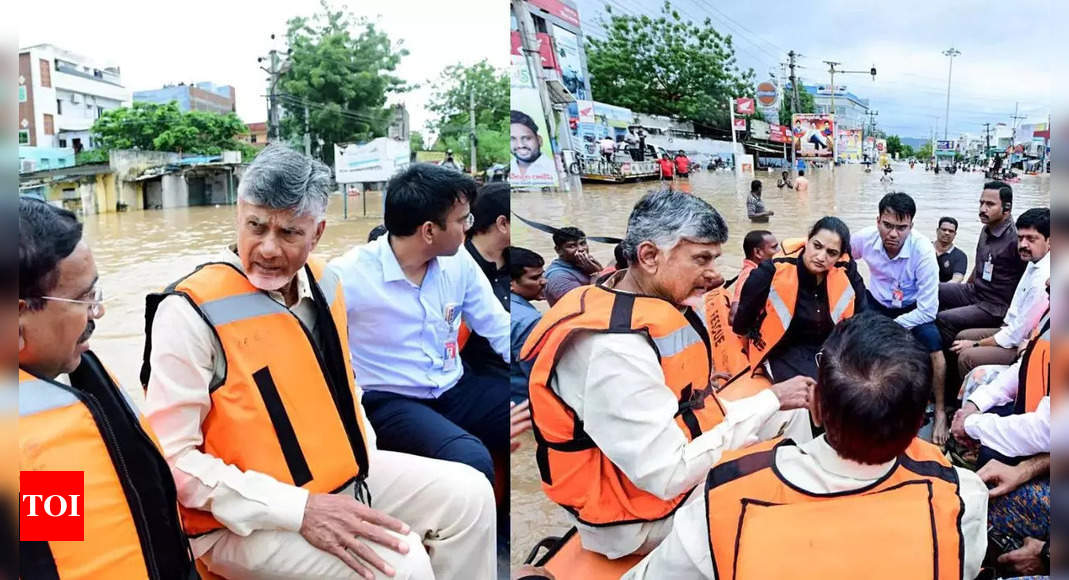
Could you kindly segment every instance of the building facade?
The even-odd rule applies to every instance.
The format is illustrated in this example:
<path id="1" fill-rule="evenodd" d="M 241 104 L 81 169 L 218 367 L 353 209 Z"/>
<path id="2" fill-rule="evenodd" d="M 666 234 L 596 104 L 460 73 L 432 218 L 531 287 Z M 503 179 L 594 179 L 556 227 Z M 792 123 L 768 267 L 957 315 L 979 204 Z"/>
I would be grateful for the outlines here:
<path id="1" fill-rule="evenodd" d="M 834 113 L 836 117 L 838 127 L 842 129 L 864 129 L 868 122 L 869 100 L 861 98 L 847 90 L 846 85 L 838 85 L 834 92 Z M 833 93 L 830 86 L 825 84 L 817 85 L 803 85 L 804 90 L 813 96 L 816 114 L 833 114 Z"/>
<path id="2" fill-rule="evenodd" d="M 49 44 L 42 44 L 20 49 L 19 56 L 18 98 L 19 102 L 18 129 L 18 144 L 25 147 L 71 149 L 76 153 L 94 148 L 89 129 L 104 112 L 118 108 L 130 102 L 130 92 L 122 85 L 119 67 L 98 65 L 85 57 Z"/>
<path id="3" fill-rule="evenodd" d="M 163 104 L 176 101 L 180 109 L 185 112 L 192 111 L 203 111 L 221 114 L 236 112 L 236 96 L 234 87 L 227 85 L 220 85 L 210 82 L 200 82 L 192 84 L 179 83 L 178 85 L 167 85 L 160 89 L 139 91 L 133 92 L 133 101 L 138 102 L 145 102 Z"/>
<path id="4" fill-rule="evenodd" d="M 261 122 L 259 123 L 246 123 L 247 132 L 246 134 L 238 136 L 238 140 L 256 147 L 263 147 L 268 144 L 267 131 L 267 122 Z"/>

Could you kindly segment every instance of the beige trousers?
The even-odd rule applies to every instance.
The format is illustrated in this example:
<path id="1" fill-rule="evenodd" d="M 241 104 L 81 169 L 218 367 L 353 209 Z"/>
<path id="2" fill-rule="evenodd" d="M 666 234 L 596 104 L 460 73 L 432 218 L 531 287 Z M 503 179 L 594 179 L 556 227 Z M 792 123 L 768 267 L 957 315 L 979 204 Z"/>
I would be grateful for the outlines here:
<path id="1" fill-rule="evenodd" d="M 403 555 L 368 540 L 367 545 L 397 570 L 394 580 L 452 580 L 492 580 L 495 574 L 496 524 L 494 497 L 490 485 L 481 473 L 464 464 L 381 450 L 372 450 L 367 484 L 372 497 L 372 507 L 407 523 L 412 528 L 407 538 L 409 553 Z M 261 530 L 244 537 L 225 531 L 217 532 L 220 537 L 201 559 L 211 572 L 229 579 L 272 580 L 361 578 L 338 558 L 311 545 L 298 532 Z M 369 565 L 378 578 L 387 578 Z"/>

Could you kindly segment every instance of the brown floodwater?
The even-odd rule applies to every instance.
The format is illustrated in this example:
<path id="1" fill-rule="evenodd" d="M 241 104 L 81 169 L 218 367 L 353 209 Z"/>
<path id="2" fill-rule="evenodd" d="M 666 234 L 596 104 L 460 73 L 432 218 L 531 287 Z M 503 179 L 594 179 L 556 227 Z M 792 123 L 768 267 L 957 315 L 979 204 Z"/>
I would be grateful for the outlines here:
<path id="1" fill-rule="evenodd" d="M 854 232 L 875 224 L 878 200 L 888 191 L 903 191 L 914 197 L 918 208 L 913 230 L 933 240 L 940 216 L 954 216 L 961 224 L 955 244 L 968 254 L 971 268 L 977 240 L 982 226 L 978 218 L 978 200 L 984 181 L 983 173 L 932 174 L 919 165 L 910 171 L 908 164 L 895 164 L 892 183 L 881 183 L 881 171 L 865 173 L 860 165 L 807 170 L 810 185 L 808 193 L 776 188 L 777 173 L 759 172 L 766 207 L 776 213 L 766 224 L 750 224 L 745 212 L 750 178 L 737 181 L 730 172 L 711 173 L 701 172 L 674 184 L 706 200 L 722 214 L 728 225 L 730 237 L 718 262 L 726 280 L 738 273 L 742 260 L 742 239 L 750 229 L 768 229 L 780 238 L 804 236 L 815 221 L 826 214 L 841 217 Z M 521 216 L 559 227 L 570 225 L 582 228 L 588 236 L 623 237 L 631 208 L 643 194 L 667 184 L 651 181 L 628 184 L 584 184 L 581 192 L 512 192 L 512 210 Z M 536 541 L 546 536 L 562 534 L 570 526 L 565 511 L 546 499 L 540 488 L 540 481 L 533 455 L 534 441 L 528 432 L 511 461 L 512 564 L 519 564 Z M 1049 176 L 1024 176 L 1014 186 L 1014 216 L 1032 207 L 1049 206 Z M 512 227 L 512 244 L 536 251 L 549 261 L 555 257 L 551 237 L 514 219 Z M 591 242 L 591 252 L 605 266 L 613 262 L 613 246 Z M 544 301 L 535 305 L 545 309 Z"/>

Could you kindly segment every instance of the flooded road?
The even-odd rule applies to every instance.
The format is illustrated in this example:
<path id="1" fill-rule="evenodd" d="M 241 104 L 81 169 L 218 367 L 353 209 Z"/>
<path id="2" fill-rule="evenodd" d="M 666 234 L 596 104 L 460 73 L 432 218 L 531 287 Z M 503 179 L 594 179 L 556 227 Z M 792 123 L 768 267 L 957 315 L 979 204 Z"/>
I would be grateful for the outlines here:
<path id="1" fill-rule="evenodd" d="M 145 295 L 159 291 L 200 264 L 211 259 L 227 245 L 235 241 L 235 206 L 180 208 L 91 215 L 84 218 L 84 235 L 93 251 L 106 299 L 106 314 L 98 323 L 90 345 L 126 389 L 139 403 L 143 398 L 139 375 L 144 345 L 145 319 Z M 352 196 L 349 201 L 349 220 L 343 220 L 343 200 L 340 195 L 332 196 L 328 209 L 327 227 L 315 253 L 328 259 L 339 256 L 352 247 L 366 242 L 368 232 L 381 222 L 381 195 L 372 191 L 367 202 L 369 218 L 362 218 L 362 200 Z"/>
<path id="2" fill-rule="evenodd" d="M 961 224 L 955 244 L 968 255 L 971 270 L 976 243 L 982 226 L 977 216 L 978 200 L 985 179 L 982 173 L 932 174 L 919 165 L 911 171 L 908 164 L 895 164 L 892 184 L 880 183 L 881 172 L 865 173 L 861 165 L 816 169 L 806 172 L 810 185 L 808 193 L 776 188 L 776 173 L 759 172 L 766 207 L 776 213 L 767 224 L 750 224 L 745 211 L 750 178 L 736 182 L 732 173 L 698 173 L 687 179 L 676 181 L 676 187 L 695 194 L 712 204 L 725 218 L 731 235 L 718 262 L 726 280 L 738 274 L 742 260 L 742 239 L 750 229 L 768 229 L 780 238 L 804 236 L 815 221 L 826 215 L 839 216 L 854 232 L 875 224 L 878 200 L 888 191 L 908 192 L 918 204 L 913 230 L 933 240 L 940 216 L 954 216 Z M 570 225 L 580 227 L 587 235 L 623 237 L 628 216 L 634 203 L 646 192 L 661 187 L 656 181 L 627 184 L 585 184 L 581 193 L 512 192 L 512 211 L 524 217 L 559 227 Z M 563 533 L 570 525 L 564 511 L 544 497 L 533 455 L 534 440 L 526 433 L 520 450 L 512 455 L 511 472 L 512 563 L 519 564 L 539 538 Z M 1049 176 L 1023 176 L 1014 187 L 1014 217 L 1030 208 L 1049 205 Z M 551 237 L 514 219 L 512 229 L 512 244 L 539 252 L 549 262 L 555 257 Z M 591 253 L 605 266 L 613 262 L 613 246 L 591 242 Z M 535 305 L 544 310 L 544 301 Z M 861 272 L 868 274 L 862 263 Z"/>

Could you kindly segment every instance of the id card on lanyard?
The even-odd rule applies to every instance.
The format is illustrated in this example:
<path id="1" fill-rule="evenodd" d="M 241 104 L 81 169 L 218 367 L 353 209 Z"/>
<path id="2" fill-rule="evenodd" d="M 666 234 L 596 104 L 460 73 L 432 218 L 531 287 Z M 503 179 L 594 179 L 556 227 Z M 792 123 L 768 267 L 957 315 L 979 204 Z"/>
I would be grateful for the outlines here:
<path id="1" fill-rule="evenodd" d="M 443 370 L 447 371 L 451 371 L 456 368 L 458 351 L 458 345 L 456 339 L 456 331 L 459 326 L 459 305 L 455 303 L 447 303 L 444 308 L 443 317 L 448 327 L 447 334 L 443 347 Z"/>
<path id="2" fill-rule="evenodd" d="M 982 274 L 982 278 L 984 281 L 991 282 L 993 277 L 993 265 L 992 256 L 993 255 L 989 254 L 987 259 L 984 264 Z"/>

